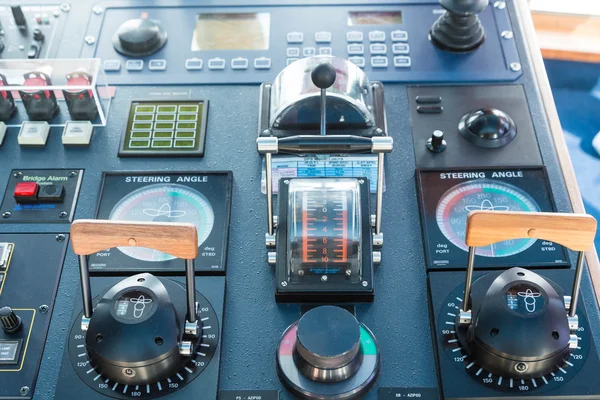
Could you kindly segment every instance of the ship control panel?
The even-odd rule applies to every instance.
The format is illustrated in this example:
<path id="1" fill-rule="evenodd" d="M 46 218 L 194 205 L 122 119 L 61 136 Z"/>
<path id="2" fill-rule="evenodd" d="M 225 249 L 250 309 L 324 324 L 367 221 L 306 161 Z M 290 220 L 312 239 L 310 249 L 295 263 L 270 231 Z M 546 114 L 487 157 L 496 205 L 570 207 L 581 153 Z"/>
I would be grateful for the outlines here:
<path id="1" fill-rule="evenodd" d="M 600 400 L 600 265 L 593 243 L 598 223 L 585 213 L 553 104 L 525 0 L 264 0 L 69 1 L 25 0 L 0 4 L 0 399 L 331 400 Z"/>

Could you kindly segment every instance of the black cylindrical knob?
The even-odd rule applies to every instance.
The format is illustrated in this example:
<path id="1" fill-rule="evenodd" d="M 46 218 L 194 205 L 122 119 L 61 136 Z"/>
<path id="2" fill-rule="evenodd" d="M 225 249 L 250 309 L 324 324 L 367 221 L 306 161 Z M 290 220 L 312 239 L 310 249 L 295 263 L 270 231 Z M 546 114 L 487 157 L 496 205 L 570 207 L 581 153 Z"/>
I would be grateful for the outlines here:
<path id="1" fill-rule="evenodd" d="M 350 363 L 358 354 L 360 347 L 360 325 L 354 316 L 343 308 L 332 306 L 320 306 L 309 311 L 298 321 L 297 340 L 297 350 L 299 355 L 312 366 L 323 369 L 331 369 L 340 368 Z"/>
<path id="2" fill-rule="evenodd" d="M 22 325 L 22 321 L 20 317 L 14 313 L 14 311 L 9 307 L 4 307 L 0 309 L 0 320 L 2 325 L 2 329 L 8 334 L 12 334 L 17 332 L 21 329 Z"/>
<path id="3" fill-rule="evenodd" d="M 437 149 L 437 148 L 441 147 L 444 140 L 444 136 L 443 132 L 439 130 L 435 130 L 432 135 L 432 146 Z"/>
<path id="4" fill-rule="evenodd" d="M 314 85 L 321 89 L 327 89 L 333 85 L 336 79 L 336 73 L 335 69 L 332 64 L 327 63 L 323 63 L 318 65 L 312 70 L 311 77 L 312 81 Z"/>
<path id="5" fill-rule="evenodd" d="M 33 39 L 36 41 L 43 42 L 45 37 L 44 36 L 43 32 L 38 28 L 37 28 L 33 30 Z"/>
<path id="6" fill-rule="evenodd" d="M 435 130 L 432 134 L 431 138 L 427 142 L 426 146 L 430 151 L 435 153 L 439 153 L 445 150 L 447 145 L 444 139 L 444 135 L 443 131 L 439 130 Z"/>

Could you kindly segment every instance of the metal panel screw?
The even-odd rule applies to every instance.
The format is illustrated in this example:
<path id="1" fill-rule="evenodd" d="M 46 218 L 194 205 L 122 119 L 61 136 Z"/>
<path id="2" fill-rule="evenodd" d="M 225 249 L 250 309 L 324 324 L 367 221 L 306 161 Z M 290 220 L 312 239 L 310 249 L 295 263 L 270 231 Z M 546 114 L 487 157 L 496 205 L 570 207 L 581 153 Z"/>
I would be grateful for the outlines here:
<path id="1" fill-rule="evenodd" d="M 93 14 L 99 15 L 103 13 L 103 8 L 99 5 L 95 5 L 92 9 L 92 11 L 95 13 Z"/>
<path id="2" fill-rule="evenodd" d="M 91 45 L 92 45 L 96 42 L 96 38 L 94 36 L 88 35 L 89 36 L 85 36 L 84 40 L 86 44 Z"/>
<path id="3" fill-rule="evenodd" d="M 364 180 L 363 179 L 359 179 L 358 182 L 360 184 L 364 184 Z"/>
<path id="4" fill-rule="evenodd" d="M 20 389 L 20 395 L 23 396 L 27 396 L 29 394 L 30 390 L 31 389 L 27 386 L 22 386 Z"/>
<path id="5" fill-rule="evenodd" d="M 517 72 L 521 70 L 521 64 L 517 62 L 514 62 L 510 64 L 510 68 L 513 72 Z"/>
<path id="6" fill-rule="evenodd" d="M 328 279 L 326 275 L 324 275 L 321 277 L 321 281 L 323 282 L 327 282 Z"/>
<path id="7" fill-rule="evenodd" d="M 66 238 L 67 237 L 63 234 L 57 234 L 55 238 L 57 242 L 63 242 Z"/>
<path id="8" fill-rule="evenodd" d="M 63 211 L 59 214 L 59 218 L 63 218 L 63 219 L 67 217 L 68 215 L 68 213 L 64 211 Z"/>
<path id="9" fill-rule="evenodd" d="M 14 173 L 13 176 L 17 178 L 18 178 L 23 176 L 23 172 L 19 172 L 21 171 Z"/>
<path id="10" fill-rule="evenodd" d="M 60 6 L 61 11 L 68 13 L 69 12 L 71 8 L 70 4 L 66 3 L 62 3 Z"/>
<path id="11" fill-rule="evenodd" d="M 503 31 L 501 35 L 502 37 L 503 38 L 507 40 L 511 39 L 515 36 L 514 35 L 512 31 L 506 30 L 507 31 Z"/>
<path id="12" fill-rule="evenodd" d="M 49 309 L 49 306 L 44 304 L 45 305 L 41 305 L 39 308 L 40 313 L 47 313 Z"/>
<path id="13" fill-rule="evenodd" d="M 290 181 L 288 180 L 284 180 L 283 183 L 287 185 L 289 185 Z"/>
<path id="14" fill-rule="evenodd" d="M 497 1 L 494 3 L 494 7 L 498 9 L 502 10 L 506 8 L 506 4 L 505 1 Z"/>
<path id="15" fill-rule="evenodd" d="M 362 281 L 361 283 L 363 287 L 364 287 L 368 286 L 368 282 L 366 281 Z"/>
<path id="16" fill-rule="evenodd" d="M 7 211 L 3 213 L 2 212 L 2 217 L 6 219 L 11 217 L 12 215 L 12 213 L 8 211 Z"/>
<path id="17" fill-rule="evenodd" d="M 75 171 L 72 171 L 69 173 L 69 177 L 75 177 L 79 174 Z"/>
<path id="18" fill-rule="evenodd" d="M 281 284 L 281 286 L 286 287 L 288 285 L 287 281 L 282 281 Z"/>

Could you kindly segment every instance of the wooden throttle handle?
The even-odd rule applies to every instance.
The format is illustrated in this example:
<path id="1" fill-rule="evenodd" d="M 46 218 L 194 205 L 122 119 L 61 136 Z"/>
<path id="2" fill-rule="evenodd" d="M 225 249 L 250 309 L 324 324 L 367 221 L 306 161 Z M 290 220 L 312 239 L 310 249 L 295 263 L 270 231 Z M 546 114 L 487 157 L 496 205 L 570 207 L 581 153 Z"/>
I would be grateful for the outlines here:
<path id="1" fill-rule="evenodd" d="M 502 241 L 521 238 L 535 238 L 555 242 L 576 251 L 587 251 L 593 246 L 597 223 L 594 217 L 585 214 L 528 212 L 473 211 L 467 216 L 466 239 L 466 244 L 473 247 L 486 246 Z"/>
<path id="2" fill-rule="evenodd" d="M 172 223 L 138 222 L 99 220 L 77 220 L 72 223 L 70 232 L 72 245 L 75 254 L 82 256 L 89 255 L 96 252 L 110 248 L 128 246 L 137 246 L 154 249 L 182 259 L 195 259 L 198 253 L 198 237 L 195 225 L 188 223 Z"/>

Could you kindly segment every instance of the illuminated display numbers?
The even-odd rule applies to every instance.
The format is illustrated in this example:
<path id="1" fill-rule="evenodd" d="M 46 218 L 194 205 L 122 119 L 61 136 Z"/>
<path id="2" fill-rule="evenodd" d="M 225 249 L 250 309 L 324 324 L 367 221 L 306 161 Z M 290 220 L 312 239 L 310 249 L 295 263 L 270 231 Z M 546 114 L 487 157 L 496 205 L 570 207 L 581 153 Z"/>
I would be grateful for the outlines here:
<path id="1" fill-rule="evenodd" d="M 319 199 L 310 198 L 306 193 L 304 199 L 302 218 L 303 228 L 303 261 L 306 263 L 319 263 L 326 264 L 331 262 L 338 263 L 347 263 L 347 212 L 344 208 L 345 202 L 343 192 L 338 199 L 328 202 L 328 196 L 324 195 Z M 332 224 L 330 219 L 332 212 L 333 213 Z"/>
<path id="2" fill-rule="evenodd" d="M 128 145 L 132 149 L 147 149 L 151 150 L 168 148 L 173 149 L 190 149 L 195 147 L 197 138 L 199 114 L 202 110 L 199 104 L 163 105 L 137 104 L 134 109 Z"/>

